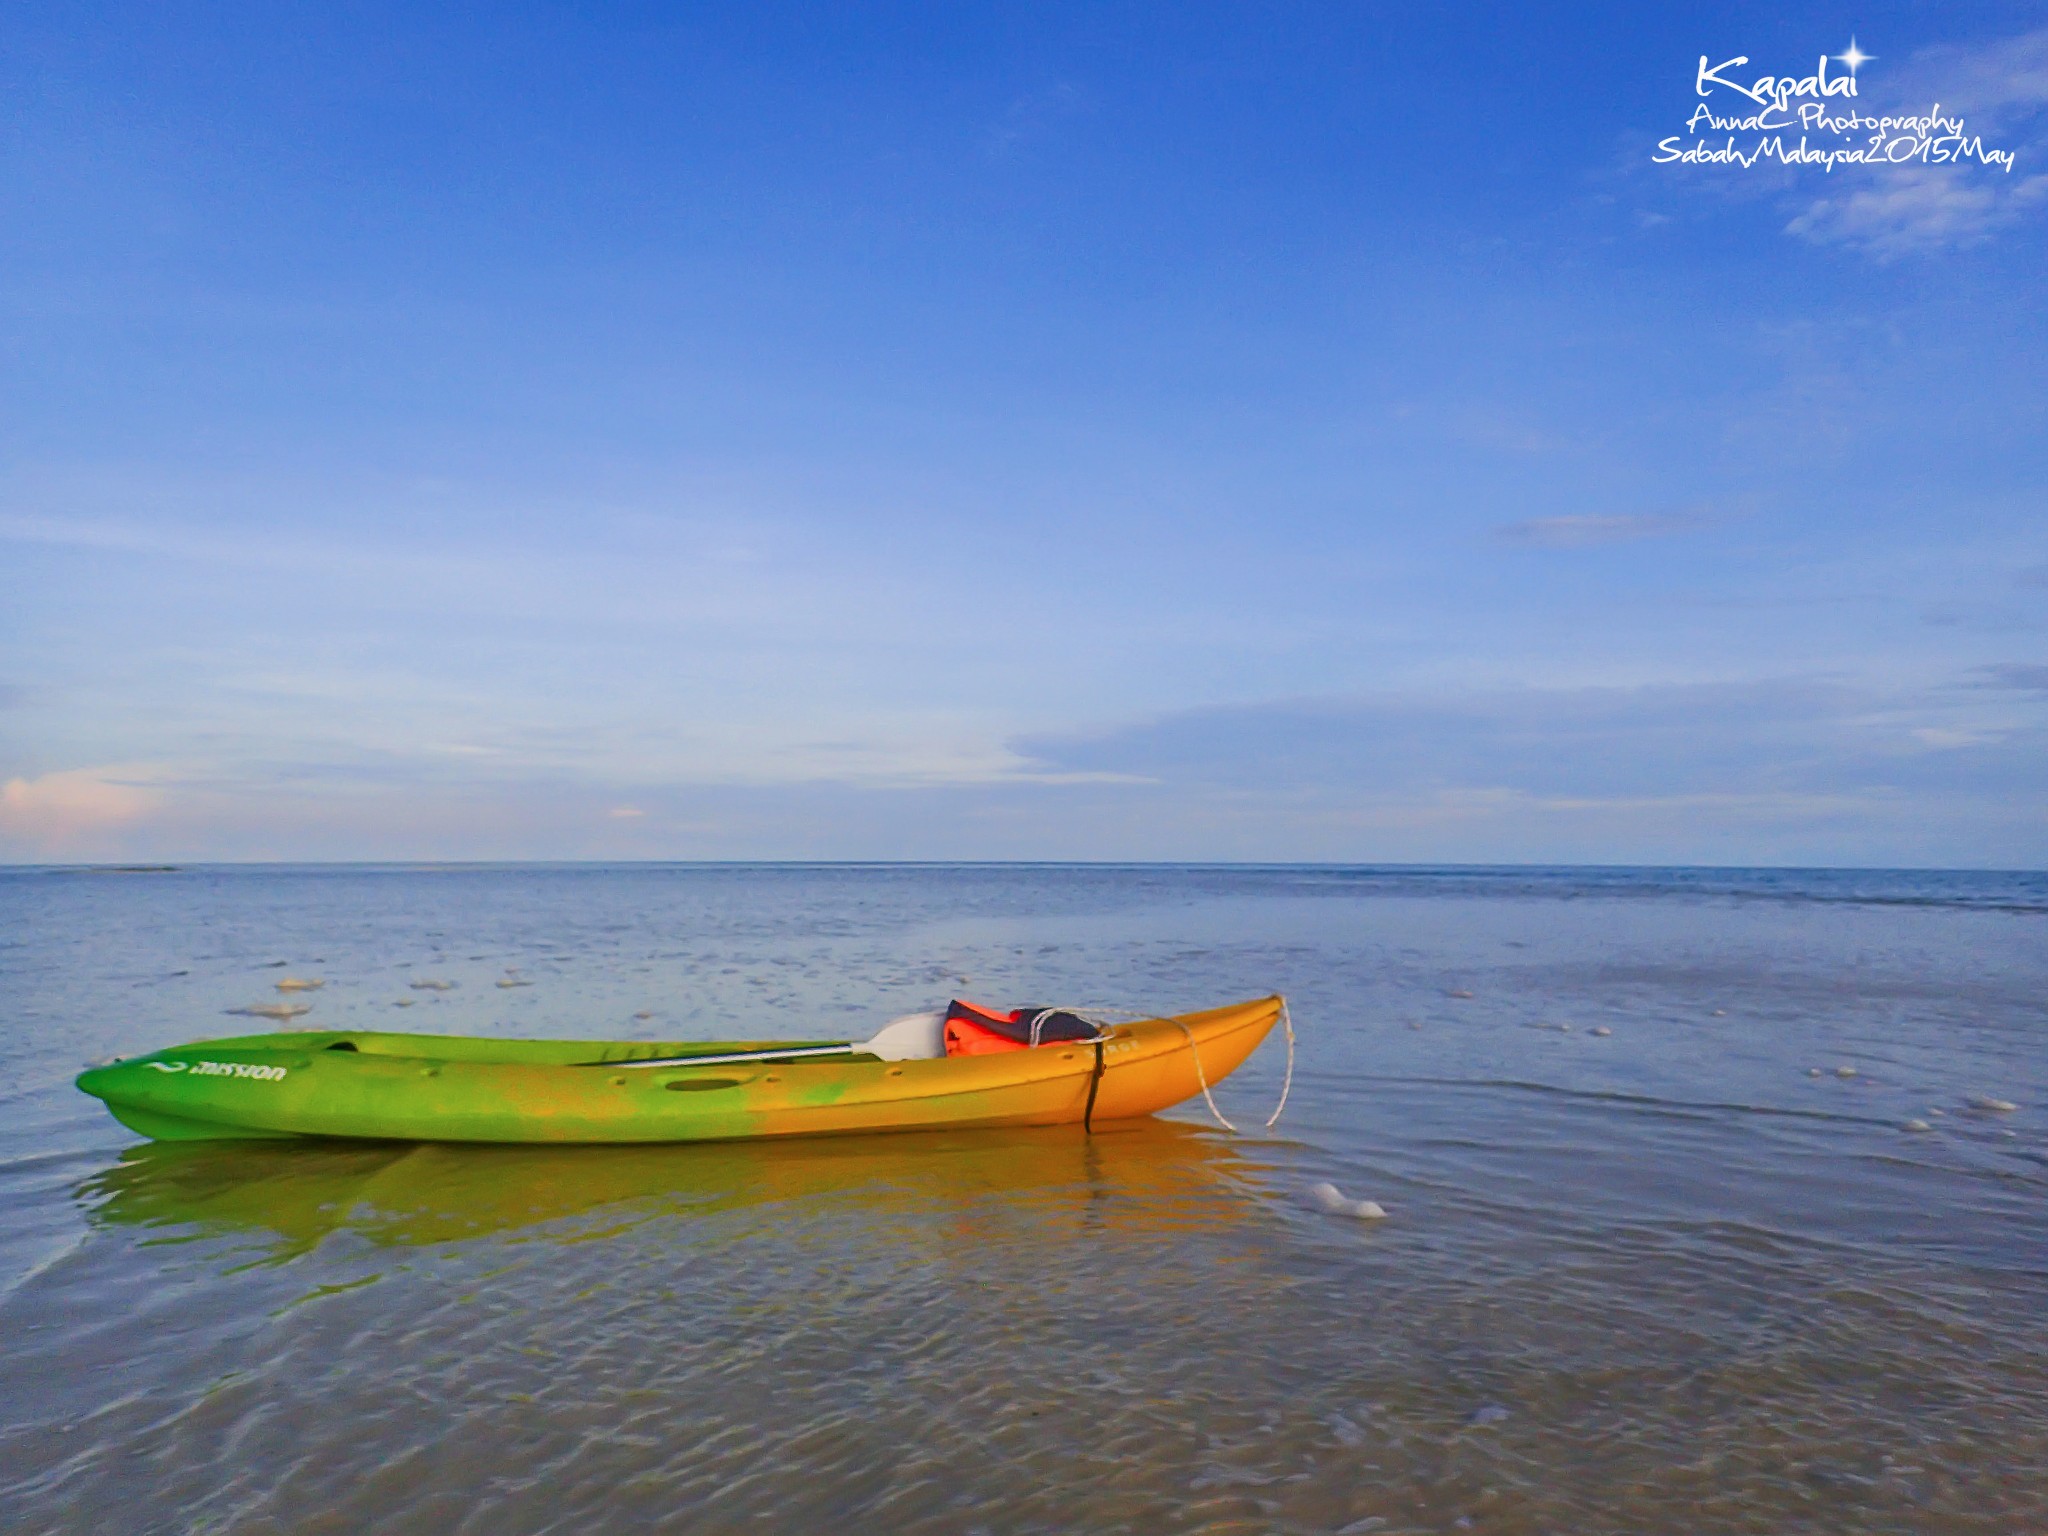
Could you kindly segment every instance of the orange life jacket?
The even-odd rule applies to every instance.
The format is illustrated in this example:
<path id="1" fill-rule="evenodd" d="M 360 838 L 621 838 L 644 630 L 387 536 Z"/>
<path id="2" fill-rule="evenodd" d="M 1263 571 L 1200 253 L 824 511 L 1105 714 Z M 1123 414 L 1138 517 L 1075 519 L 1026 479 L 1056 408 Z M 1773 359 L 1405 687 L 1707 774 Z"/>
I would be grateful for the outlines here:
<path id="1" fill-rule="evenodd" d="M 944 1026 L 944 1043 L 947 1056 L 975 1055 L 1026 1049 L 1038 1044 L 1095 1040 L 1098 1032 L 1095 1026 L 1068 1010 L 1024 1008 L 1003 1013 L 954 999 L 948 1006 Z"/>

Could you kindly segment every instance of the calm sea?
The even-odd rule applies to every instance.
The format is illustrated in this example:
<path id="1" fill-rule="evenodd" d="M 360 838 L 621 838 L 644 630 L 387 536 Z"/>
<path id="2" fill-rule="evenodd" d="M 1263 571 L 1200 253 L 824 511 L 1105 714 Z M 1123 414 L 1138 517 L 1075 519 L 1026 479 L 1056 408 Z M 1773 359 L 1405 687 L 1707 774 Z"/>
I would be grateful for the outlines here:
<path id="1" fill-rule="evenodd" d="M 2048 1527 L 2048 875 L 1790 871 L 1077 867 L 498 867 L 0 871 L 0 1529 L 10 1533 L 1069 1532 L 2038 1532 Z M 1286 991 L 1301 1035 L 1294 1096 L 1276 1132 L 1228 1135 L 1196 1105 L 1126 1129 L 879 1137 L 703 1148 L 523 1150 L 426 1146 L 148 1146 L 69 1086 L 87 1061 L 265 1025 L 225 1011 L 274 1000 L 283 975 L 324 977 L 305 1024 L 648 1039 L 845 1035 L 950 997 L 1169 1012 Z M 1278 1038 L 1218 1092 L 1224 1114 L 1255 1130 L 1279 1090 Z M 1306 1194 L 1320 1181 L 1387 1208 L 1380 1223 L 1325 1213 Z"/>

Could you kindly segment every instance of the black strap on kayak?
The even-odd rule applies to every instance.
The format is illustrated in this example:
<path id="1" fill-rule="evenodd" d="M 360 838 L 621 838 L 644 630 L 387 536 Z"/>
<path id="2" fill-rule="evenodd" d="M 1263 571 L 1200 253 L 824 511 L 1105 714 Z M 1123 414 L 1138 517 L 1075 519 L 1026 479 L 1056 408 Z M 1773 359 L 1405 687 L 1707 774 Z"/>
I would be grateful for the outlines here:
<path id="1" fill-rule="evenodd" d="M 1097 1097 L 1097 1093 L 1104 1071 L 1104 1037 L 1099 1034 L 1094 1043 L 1094 1059 L 1084 1111 L 1084 1133 L 1092 1135 L 1092 1113 Z"/>

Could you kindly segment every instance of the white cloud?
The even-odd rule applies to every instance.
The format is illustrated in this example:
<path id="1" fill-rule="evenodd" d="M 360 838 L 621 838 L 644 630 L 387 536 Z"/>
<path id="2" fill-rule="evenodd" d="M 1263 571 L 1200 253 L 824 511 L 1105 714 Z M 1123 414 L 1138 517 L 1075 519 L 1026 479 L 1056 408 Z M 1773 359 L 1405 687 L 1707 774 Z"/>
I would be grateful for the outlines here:
<path id="1" fill-rule="evenodd" d="M 1976 127 L 2011 130 L 2021 118 L 2048 105 L 2048 27 L 2017 36 L 1976 47 L 1942 45 L 1916 53 L 1894 81 L 1894 90 L 1911 98 L 1930 94 L 1971 116 Z"/>
<path id="2" fill-rule="evenodd" d="M 2048 175 L 2024 175 L 1970 164 L 1942 168 L 1906 166 L 1873 170 L 1874 185 L 1817 199 L 1786 224 L 1787 232 L 1817 244 L 1839 244 L 1859 249 L 1882 261 L 1979 244 L 2026 218 L 2048 201 Z M 1982 136 L 1986 148 L 2015 151 L 2020 162 L 2038 161 L 2048 144 L 2038 117 L 2048 102 L 2048 28 L 1978 47 L 1942 46 L 1921 51 L 1889 78 L 1875 72 L 1865 76 L 1867 99 L 1857 103 L 1864 115 L 1929 113 L 1938 104 L 1943 116 L 1961 117 L 1965 137 Z"/>
<path id="3" fill-rule="evenodd" d="M 53 853 L 69 851 L 98 834 L 129 826 L 155 809 L 162 797 L 153 789 L 120 777 L 114 768 L 89 768 L 48 773 L 32 779 L 15 776 L 0 787 L 0 837 L 17 840 L 31 848 Z"/>
<path id="4" fill-rule="evenodd" d="M 1817 244 L 1848 244 L 1885 261 L 1928 251 L 1977 245 L 2022 219 L 2048 199 L 2048 175 L 2030 176 L 2008 187 L 2001 181 L 1965 181 L 1955 172 L 1918 170 L 1893 173 L 1883 185 L 1817 201 L 1787 224 L 1786 231 Z"/>

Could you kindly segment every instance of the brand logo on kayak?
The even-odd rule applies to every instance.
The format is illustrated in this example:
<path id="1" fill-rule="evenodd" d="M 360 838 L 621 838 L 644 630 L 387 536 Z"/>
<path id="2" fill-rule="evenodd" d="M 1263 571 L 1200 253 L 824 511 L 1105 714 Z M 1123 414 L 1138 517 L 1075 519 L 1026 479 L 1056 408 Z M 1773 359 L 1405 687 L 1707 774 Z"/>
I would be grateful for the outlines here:
<path id="1" fill-rule="evenodd" d="M 193 1062 L 153 1062 L 146 1064 L 155 1070 L 166 1073 L 182 1073 L 188 1071 L 197 1076 L 225 1076 L 262 1081 L 279 1081 L 286 1077 L 288 1069 L 278 1066 L 203 1061 Z"/>

